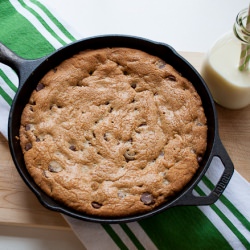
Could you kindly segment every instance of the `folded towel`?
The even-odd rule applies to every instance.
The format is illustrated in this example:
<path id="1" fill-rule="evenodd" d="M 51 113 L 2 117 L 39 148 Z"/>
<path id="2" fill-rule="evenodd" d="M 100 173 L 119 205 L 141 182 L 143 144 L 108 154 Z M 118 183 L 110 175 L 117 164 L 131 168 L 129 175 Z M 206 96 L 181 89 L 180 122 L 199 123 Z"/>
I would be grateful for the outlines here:
<path id="1" fill-rule="evenodd" d="M 87 249 L 205 249 L 250 249 L 250 185 L 236 170 L 224 193 L 216 203 L 210 206 L 194 206 L 176 207 L 169 209 L 162 213 L 141 221 L 123 224 L 101 224 L 82 221 L 63 215 L 79 239 Z M 56 49 L 81 37 L 68 25 L 59 16 L 55 17 L 55 11 L 35 0 L 0 0 L 0 41 L 20 56 L 28 59 L 41 57 L 47 55 Z M 7 124 L 10 107 L 18 87 L 18 79 L 14 71 L 7 66 L 0 63 L 0 132 L 7 138 Z M 194 191 L 196 195 L 208 195 L 217 183 L 224 168 L 219 158 L 215 156 L 209 169 Z"/>

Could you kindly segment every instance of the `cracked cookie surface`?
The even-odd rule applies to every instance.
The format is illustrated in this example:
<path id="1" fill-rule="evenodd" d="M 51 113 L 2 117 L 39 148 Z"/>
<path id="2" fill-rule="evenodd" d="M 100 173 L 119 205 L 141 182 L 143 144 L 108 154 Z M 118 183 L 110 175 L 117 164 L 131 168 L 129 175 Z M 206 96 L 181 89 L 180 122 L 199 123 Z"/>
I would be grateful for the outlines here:
<path id="1" fill-rule="evenodd" d="M 148 211 L 163 203 L 170 197 L 177 194 L 192 178 L 197 169 L 206 149 L 207 131 L 206 119 L 200 98 L 192 84 L 178 73 L 172 66 L 164 62 L 159 58 L 138 50 L 126 48 L 106 48 L 102 49 L 84 51 L 63 62 L 57 67 L 48 72 L 39 82 L 22 114 L 20 132 L 20 141 L 27 169 L 38 185 L 50 196 L 60 202 L 72 208 L 85 213 L 101 216 L 123 216 Z"/>

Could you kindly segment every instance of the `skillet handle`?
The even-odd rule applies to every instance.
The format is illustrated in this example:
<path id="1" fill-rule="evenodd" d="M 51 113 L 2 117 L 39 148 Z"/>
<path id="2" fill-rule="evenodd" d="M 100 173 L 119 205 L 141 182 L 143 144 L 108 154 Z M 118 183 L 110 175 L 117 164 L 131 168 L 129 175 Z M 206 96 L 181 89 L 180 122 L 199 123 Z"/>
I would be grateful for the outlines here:
<path id="1" fill-rule="evenodd" d="M 28 77 L 41 62 L 45 60 L 42 58 L 34 60 L 30 60 L 22 58 L 17 55 L 3 44 L 1 42 L 0 44 L 0 62 L 5 64 L 11 67 L 17 74 L 19 78 L 19 88 L 25 82 Z"/>
<path id="2" fill-rule="evenodd" d="M 223 165 L 224 169 L 224 170 L 218 182 L 215 186 L 214 188 L 208 196 L 195 196 L 193 193 L 194 188 L 189 190 L 179 199 L 175 205 L 198 205 L 196 206 L 205 205 L 210 205 L 216 202 L 222 194 L 225 189 L 227 186 L 232 176 L 234 171 L 234 167 L 232 162 L 223 145 L 218 135 L 217 136 L 216 141 L 212 153 L 212 157 L 219 157 Z M 209 167 L 211 167 L 211 162 Z"/>

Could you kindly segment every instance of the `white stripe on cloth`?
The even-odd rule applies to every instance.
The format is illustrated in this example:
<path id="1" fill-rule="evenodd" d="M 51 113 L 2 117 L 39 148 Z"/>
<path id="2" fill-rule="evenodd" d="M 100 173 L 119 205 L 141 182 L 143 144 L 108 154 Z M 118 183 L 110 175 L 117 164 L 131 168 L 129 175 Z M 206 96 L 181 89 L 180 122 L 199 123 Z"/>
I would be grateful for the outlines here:
<path id="1" fill-rule="evenodd" d="M 233 176 L 228 186 L 224 192 L 224 196 L 241 212 L 248 221 L 250 221 L 250 183 L 245 179 L 236 171 L 235 171 Z M 232 197 L 232 193 L 234 193 L 233 200 Z"/>
<path id="2" fill-rule="evenodd" d="M 244 237 L 250 242 L 250 236 L 249 232 L 245 227 L 231 211 L 219 200 L 214 204 L 225 216 L 226 214 L 227 219 L 233 224 Z M 206 195 L 210 194 L 211 192 L 211 190 L 204 184 L 206 183 L 201 182 L 199 186 Z"/>
<path id="3" fill-rule="evenodd" d="M 102 250 L 109 249 L 118 249 L 115 243 L 106 232 L 100 224 L 96 223 L 81 221 L 65 215 L 62 215 L 69 224 L 80 240 L 84 244 L 87 249 L 104 249 Z M 127 224 L 136 237 L 145 248 L 149 250 L 158 250 L 154 244 L 148 236 L 143 230 L 137 222 L 133 222 Z M 130 250 L 137 249 L 136 247 L 123 230 L 119 224 L 112 224 L 111 226 L 112 228 L 123 242 Z"/>
<path id="4" fill-rule="evenodd" d="M 228 242 L 232 247 L 233 249 L 238 250 L 245 250 L 245 247 L 235 235 L 227 226 L 222 220 L 215 212 L 210 206 L 198 206 L 198 207 L 203 213 L 211 222 L 217 229 Z M 197 195 L 196 191 L 193 192 Z"/>
<path id="5" fill-rule="evenodd" d="M 55 49 L 62 47 L 62 44 L 48 32 L 45 28 L 39 21 L 36 17 L 24 8 L 18 1 L 14 0 L 10 0 L 10 2 L 16 10 L 28 20 L 48 41 Z"/>
<path id="6" fill-rule="evenodd" d="M 0 96 L 0 133 L 2 133 L 5 138 L 8 139 L 8 120 L 10 109 L 10 105 L 4 100 L 2 96 Z M 18 78 L 15 72 L 8 66 L 1 63 L 0 64 L 0 68 L 3 72 L 16 87 L 18 86 Z M 13 99 L 15 95 L 15 92 L 5 83 L 4 79 L 0 76 L 0 87 L 9 95 L 11 99 Z"/>
<path id="7" fill-rule="evenodd" d="M 65 215 L 62 215 L 67 222 L 68 222 L 70 226 L 84 246 L 89 250 L 108 250 L 112 249 L 113 250 L 117 250 L 119 249 L 115 243 L 112 239 L 106 232 L 101 225 L 102 224 L 88 222 L 79 220 Z"/>
<path id="8" fill-rule="evenodd" d="M 132 223 L 127 223 L 128 228 L 129 227 L 136 237 L 144 247 L 146 249 L 153 250 L 157 250 L 157 248 L 152 241 L 141 227 L 137 222 L 130 222 Z"/>
<path id="9" fill-rule="evenodd" d="M 84 34 L 80 34 L 79 31 L 75 30 L 78 28 L 76 27 L 74 27 L 70 26 L 68 22 L 65 22 L 65 21 L 62 16 L 58 15 L 58 12 L 54 8 L 50 6 L 50 2 L 48 1 L 40 0 L 41 3 L 46 6 L 46 8 L 50 10 L 51 13 L 53 13 L 53 16 L 58 20 L 60 20 L 60 22 L 64 27 L 65 29 L 69 31 L 72 36 L 76 39 L 79 39 L 84 38 Z"/>
<path id="10" fill-rule="evenodd" d="M 0 134 L 1 132 L 3 136 L 7 139 L 8 139 L 8 120 L 10 108 L 9 104 L 3 99 L 1 95 L 0 96 Z"/>
<path id="11" fill-rule="evenodd" d="M 123 230 L 119 224 L 111 224 L 112 229 L 114 230 L 119 237 L 129 250 L 134 250 L 138 249 L 136 247 L 125 232 Z"/>
<path id="12" fill-rule="evenodd" d="M 4 79 L 0 76 L 0 86 L 9 97 L 11 97 L 11 99 L 13 99 L 15 95 L 15 92 L 5 83 Z"/>
<path id="13" fill-rule="evenodd" d="M 199 207 L 202 212 L 211 220 L 210 216 L 213 218 L 217 217 L 221 219 L 218 220 L 216 218 L 212 223 L 229 242 L 233 247 L 238 246 L 233 249 L 246 249 L 242 244 L 238 238 L 231 230 L 213 210 L 211 207 L 207 206 L 207 208 L 203 207 Z M 214 205 L 227 217 L 247 240 L 250 241 L 249 236 L 250 238 L 249 232 L 233 213 L 219 200 L 214 204 Z M 222 175 L 224 167 L 219 157 L 214 157 L 208 170 L 206 176 L 215 186 Z M 240 195 L 237 194 L 237 188 L 241 187 L 243 190 L 247 190 L 247 187 L 242 188 L 242 181 L 235 190 L 230 188 L 233 182 L 235 181 L 231 180 L 226 189 L 227 190 L 232 189 L 231 190 L 228 194 L 226 198 L 231 201 Z M 205 194 L 207 195 L 211 193 L 211 190 L 207 187 L 203 181 L 200 181 L 198 185 Z M 239 206 L 235 206 L 240 212 L 241 204 L 237 204 Z M 242 204 L 247 204 L 247 200 L 242 200 Z M 236 174 L 239 175 L 235 170 L 233 177 L 235 179 Z M 246 215 L 246 211 L 242 214 Z M 243 248 L 236 248 L 240 246 Z M 198 194 L 194 190 L 194 193 Z M 223 194 L 225 197 L 225 192 Z M 248 192 L 243 192 L 246 193 Z"/>
<path id="14" fill-rule="evenodd" d="M 1 63 L 0 64 L 0 68 L 3 72 L 16 87 L 18 86 L 18 81 L 19 81 L 17 76 L 15 72 L 8 66 Z M 4 80 L 0 75 L 0 87 L 4 90 L 6 94 L 8 94 L 11 99 L 13 99 L 15 95 L 15 91 L 14 91 L 6 84 Z"/>
<path id="15" fill-rule="evenodd" d="M 241 212 L 248 221 L 250 221 L 250 183 L 245 180 L 237 171 L 234 171 L 234 173 L 227 187 L 223 193 L 224 196 Z M 207 173 L 206 175 L 213 184 L 216 185 L 218 180 L 221 175 L 221 171 L 224 169 L 223 165 L 221 161 L 218 157 L 214 157 L 212 161 L 213 167 L 214 165 L 216 169 L 215 171 L 214 167 L 208 169 Z M 240 188 L 241 192 L 239 193 L 238 191 Z"/>
<path id="16" fill-rule="evenodd" d="M 63 34 L 63 33 L 51 20 L 46 14 L 43 10 L 41 10 L 38 6 L 27 0 L 24 0 L 25 4 L 31 8 L 40 15 L 43 19 L 50 27 L 64 42 L 69 43 L 71 42 L 71 40 Z"/>
<path id="17" fill-rule="evenodd" d="M 8 66 L 4 64 L 0 63 L 0 68 L 10 80 L 16 87 L 18 87 L 19 81 L 18 77 L 14 70 Z"/>

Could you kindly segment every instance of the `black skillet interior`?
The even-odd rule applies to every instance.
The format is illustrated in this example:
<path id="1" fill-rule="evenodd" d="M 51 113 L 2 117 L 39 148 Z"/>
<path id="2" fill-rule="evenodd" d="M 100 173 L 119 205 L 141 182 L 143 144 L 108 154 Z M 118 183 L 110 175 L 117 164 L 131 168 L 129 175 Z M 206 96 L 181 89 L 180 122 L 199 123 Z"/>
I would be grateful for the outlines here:
<path id="1" fill-rule="evenodd" d="M 81 40 L 66 46 L 52 54 L 42 60 L 40 59 L 41 63 L 30 75 L 26 81 L 19 84 L 21 85 L 15 98 L 10 112 L 9 123 L 9 141 L 11 153 L 18 171 L 26 183 L 36 195 L 41 203 L 46 207 L 80 219 L 96 222 L 105 222 L 112 223 L 127 222 L 145 218 L 168 208 L 174 206 L 179 197 L 189 190 L 194 188 L 194 187 L 202 177 L 208 168 L 213 157 L 211 153 L 216 140 L 217 130 L 217 118 L 214 104 L 209 91 L 201 77 L 197 72 L 188 62 L 175 52 L 173 48 L 167 45 L 153 42 L 145 39 L 135 37 L 111 35 L 112 36 L 100 36 Z M 201 163 L 201 166 L 195 176 L 179 195 L 153 211 L 147 213 L 142 215 L 137 215 L 120 218 L 100 218 L 80 213 L 72 210 L 56 202 L 41 191 L 27 172 L 19 142 L 16 138 L 19 134 L 20 120 L 21 114 L 24 107 L 29 100 L 30 95 L 35 88 L 39 80 L 46 72 L 55 67 L 61 62 L 75 54 L 86 49 L 104 48 L 102 47 L 128 47 L 142 50 L 159 57 L 174 67 L 185 77 L 192 82 L 197 91 L 201 97 L 208 123 L 208 144 L 206 152 Z"/>

